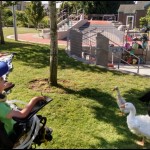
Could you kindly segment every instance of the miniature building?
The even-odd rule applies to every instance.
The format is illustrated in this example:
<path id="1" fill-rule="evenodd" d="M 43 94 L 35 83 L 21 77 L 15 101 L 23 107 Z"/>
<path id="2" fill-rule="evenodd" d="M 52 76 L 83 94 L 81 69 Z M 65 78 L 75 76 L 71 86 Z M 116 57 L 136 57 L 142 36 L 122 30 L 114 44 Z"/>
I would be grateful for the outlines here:
<path id="1" fill-rule="evenodd" d="M 138 28 L 140 27 L 139 20 L 141 17 L 145 17 L 147 13 L 147 9 L 148 9 L 150 5 L 150 1 L 137 1 L 137 4 L 121 4 L 118 10 L 118 21 L 125 25 L 129 25 L 130 26 L 129 29 Z"/>

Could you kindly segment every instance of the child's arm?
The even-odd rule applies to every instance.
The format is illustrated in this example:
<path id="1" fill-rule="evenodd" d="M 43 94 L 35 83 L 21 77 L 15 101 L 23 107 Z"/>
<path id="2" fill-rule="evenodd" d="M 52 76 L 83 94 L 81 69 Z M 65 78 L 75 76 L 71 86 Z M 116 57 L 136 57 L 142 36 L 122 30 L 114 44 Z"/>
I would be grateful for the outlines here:
<path id="1" fill-rule="evenodd" d="M 26 107 L 19 111 L 12 110 L 11 112 L 7 114 L 7 118 L 11 119 L 13 117 L 21 118 L 25 118 L 30 112 L 36 103 L 36 102 L 41 100 L 45 100 L 45 97 L 41 96 L 37 97 L 35 97 L 31 99 L 31 100 L 26 106 Z"/>

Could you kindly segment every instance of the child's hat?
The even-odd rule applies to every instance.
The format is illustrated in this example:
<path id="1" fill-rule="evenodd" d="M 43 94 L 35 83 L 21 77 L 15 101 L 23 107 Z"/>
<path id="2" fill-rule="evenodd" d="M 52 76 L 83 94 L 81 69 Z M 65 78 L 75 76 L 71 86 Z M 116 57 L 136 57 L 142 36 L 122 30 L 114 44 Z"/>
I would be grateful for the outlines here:
<path id="1" fill-rule="evenodd" d="M 7 73 L 9 69 L 8 66 L 8 64 L 6 62 L 2 61 L 0 61 L 0 77 L 1 77 Z"/>

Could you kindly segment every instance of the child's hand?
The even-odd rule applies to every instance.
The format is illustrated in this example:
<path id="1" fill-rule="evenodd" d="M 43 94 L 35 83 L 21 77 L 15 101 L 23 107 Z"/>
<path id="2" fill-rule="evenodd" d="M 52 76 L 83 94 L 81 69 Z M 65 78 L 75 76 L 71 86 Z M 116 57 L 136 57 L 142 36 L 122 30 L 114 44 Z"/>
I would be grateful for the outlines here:
<path id="1" fill-rule="evenodd" d="M 4 90 L 13 86 L 14 84 L 11 82 L 5 82 L 4 85 Z"/>

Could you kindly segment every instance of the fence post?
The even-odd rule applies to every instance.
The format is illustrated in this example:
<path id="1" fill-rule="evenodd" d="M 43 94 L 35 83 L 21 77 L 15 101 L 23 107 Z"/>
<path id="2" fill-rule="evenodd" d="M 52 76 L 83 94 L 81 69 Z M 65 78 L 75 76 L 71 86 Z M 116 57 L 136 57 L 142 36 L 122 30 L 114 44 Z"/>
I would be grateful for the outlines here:
<path id="1" fill-rule="evenodd" d="M 75 55 L 81 58 L 82 58 L 82 33 L 77 29 L 71 29 L 70 32 L 70 53 L 71 55 Z"/>
<path id="2" fill-rule="evenodd" d="M 100 65 L 106 67 L 107 67 L 108 63 L 109 46 L 109 39 L 104 36 L 100 33 L 97 33 L 96 42 L 96 65 Z"/>

